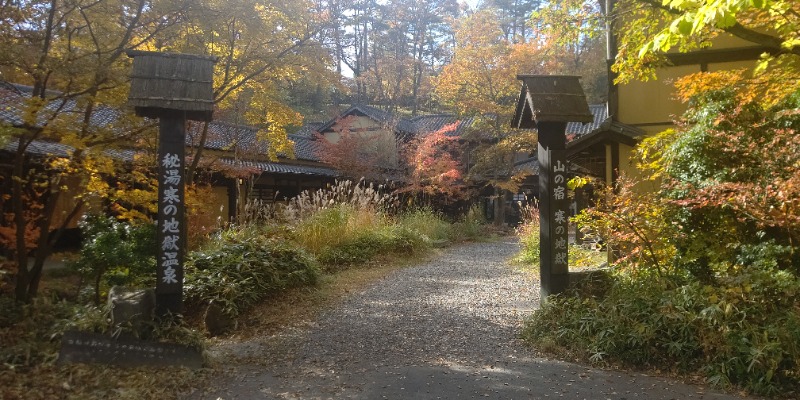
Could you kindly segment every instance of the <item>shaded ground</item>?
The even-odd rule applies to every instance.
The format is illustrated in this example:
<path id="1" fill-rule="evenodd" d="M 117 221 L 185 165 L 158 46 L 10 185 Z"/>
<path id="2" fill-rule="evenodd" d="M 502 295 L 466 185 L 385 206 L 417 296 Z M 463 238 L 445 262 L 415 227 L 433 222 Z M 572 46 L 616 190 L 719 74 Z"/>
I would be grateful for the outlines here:
<path id="1" fill-rule="evenodd" d="M 395 272 L 359 293 L 355 293 L 307 326 L 287 329 L 276 334 L 256 338 L 240 343 L 216 346 L 212 351 L 214 359 L 221 364 L 224 374 L 212 380 L 210 387 L 187 394 L 186 399 L 460 399 L 464 398 L 529 399 L 561 398 L 568 399 L 732 399 L 741 397 L 718 393 L 700 387 L 642 374 L 600 370 L 540 357 L 532 350 L 524 347 L 517 337 L 524 317 L 538 306 L 538 288 L 531 274 L 518 271 L 505 262 L 519 249 L 515 241 L 469 244 L 448 249 L 441 256 L 422 264 Z"/>

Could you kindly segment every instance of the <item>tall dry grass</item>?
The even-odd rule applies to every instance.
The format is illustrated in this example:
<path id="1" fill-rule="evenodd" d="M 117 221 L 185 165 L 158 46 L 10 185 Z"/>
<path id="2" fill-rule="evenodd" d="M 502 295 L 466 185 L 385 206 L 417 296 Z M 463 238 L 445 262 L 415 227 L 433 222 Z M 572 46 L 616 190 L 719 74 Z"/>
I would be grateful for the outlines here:
<path id="1" fill-rule="evenodd" d="M 294 239 L 302 246 L 314 254 L 320 254 L 327 248 L 332 248 L 352 241 L 359 237 L 377 234 L 392 223 L 389 213 L 396 208 L 397 198 L 391 194 L 385 193 L 371 184 L 357 183 L 350 181 L 339 181 L 328 188 L 314 191 L 306 191 L 288 202 L 282 210 L 282 218 L 286 221 L 294 221 L 291 225 L 295 234 Z"/>

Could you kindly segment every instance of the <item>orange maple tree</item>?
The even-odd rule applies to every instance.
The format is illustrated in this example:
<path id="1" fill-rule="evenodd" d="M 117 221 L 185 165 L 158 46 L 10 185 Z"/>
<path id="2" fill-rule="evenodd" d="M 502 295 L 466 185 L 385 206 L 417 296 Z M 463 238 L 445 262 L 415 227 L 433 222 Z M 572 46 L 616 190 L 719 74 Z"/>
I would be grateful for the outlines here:
<path id="1" fill-rule="evenodd" d="M 407 192 L 429 197 L 448 203 L 459 200 L 466 199 L 470 193 L 464 181 L 463 173 L 464 168 L 460 161 L 462 153 L 462 149 L 457 136 L 450 135 L 459 125 L 460 121 L 445 126 L 434 132 L 419 136 L 411 140 L 404 146 L 403 153 L 407 168 L 406 185 L 398 192 Z"/>

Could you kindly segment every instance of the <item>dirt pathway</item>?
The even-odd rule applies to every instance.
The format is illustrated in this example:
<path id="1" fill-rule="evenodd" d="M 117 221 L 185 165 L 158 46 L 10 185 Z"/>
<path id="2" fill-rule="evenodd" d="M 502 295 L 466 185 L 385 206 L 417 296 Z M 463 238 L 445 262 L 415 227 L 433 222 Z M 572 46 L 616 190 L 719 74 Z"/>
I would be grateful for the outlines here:
<path id="1" fill-rule="evenodd" d="M 230 361 L 224 366 L 225 376 L 214 380 L 207 390 L 186 394 L 188 399 L 457 399 L 481 398 L 504 399 L 735 399 L 740 397 L 713 392 L 704 388 L 636 373 L 600 370 L 543 358 L 521 344 L 517 337 L 524 317 L 538 305 L 538 287 L 530 274 L 521 273 L 505 263 L 518 247 L 514 241 L 468 244 L 446 250 L 442 256 L 420 265 L 398 271 L 361 292 L 354 294 L 307 327 L 287 330 L 276 335 L 213 350 L 217 358 Z"/>

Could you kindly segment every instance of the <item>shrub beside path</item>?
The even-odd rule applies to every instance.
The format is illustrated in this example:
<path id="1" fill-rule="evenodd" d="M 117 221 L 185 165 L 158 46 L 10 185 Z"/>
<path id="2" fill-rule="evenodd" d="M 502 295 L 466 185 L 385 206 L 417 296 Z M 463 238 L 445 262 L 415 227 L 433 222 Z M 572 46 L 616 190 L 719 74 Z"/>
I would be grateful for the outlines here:
<path id="1" fill-rule="evenodd" d="M 663 378 L 634 373 L 604 370 L 544 358 L 522 344 L 518 337 L 525 316 L 538 306 L 539 287 L 534 277 L 507 264 L 507 260 L 518 250 L 518 244 L 510 238 L 499 242 L 466 244 L 447 249 L 441 255 L 422 264 L 397 271 L 359 293 L 354 293 L 308 326 L 288 329 L 278 334 L 228 346 L 217 346 L 213 351 L 216 359 L 225 360 L 225 376 L 213 379 L 208 388 L 186 395 L 190 399 L 460 399 L 481 398 L 506 399 L 735 399 L 739 397 Z"/>

